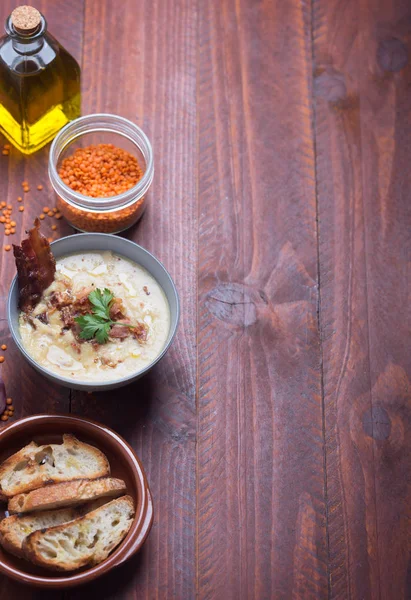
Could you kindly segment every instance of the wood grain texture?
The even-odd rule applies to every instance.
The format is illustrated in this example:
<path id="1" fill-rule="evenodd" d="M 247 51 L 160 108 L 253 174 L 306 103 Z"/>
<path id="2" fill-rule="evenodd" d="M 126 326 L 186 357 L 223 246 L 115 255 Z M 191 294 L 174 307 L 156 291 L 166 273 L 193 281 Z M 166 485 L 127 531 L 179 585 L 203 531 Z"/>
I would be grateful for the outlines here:
<path id="1" fill-rule="evenodd" d="M 409 338 L 410 334 L 410 265 L 411 250 L 409 193 L 411 178 L 408 166 L 411 154 L 411 127 L 409 95 L 411 70 L 408 59 L 411 34 L 411 10 L 408 2 L 324 2 L 320 0 L 314 2 L 313 26 L 316 91 L 316 132 L 320 259 L 321 307 L 326 428 L 327 481 L 331 598 L 404 599 L 411 595 L 410 558 L 410 480 L 411 456 L 410 437 L 411 415 Z"/>
<path id="2" fill-rule="evenodd" d="M 198 386 L 198 595 L 202 599 L 327 598 L 327 589 L 320 346 L 317 317 L 318 297 L 314 139 L 312 131 L 310 6 L 298 1 L 278 2 L 216 1 L 202 3 L 199 18 L 198 92 L 199 261 Z"/>
<path id="3" fill-rule="evenodd" d="M 13 398 L 15 407 L 15 418 L 38 413 L 60 413 L 69 412 L 69 390 L 54 385 L 38 374 L 27 364 L 11 340 L 6 319 L 6 299 L 11 281 L 15 274 L 15 267 L 13 253 L 4 251 L 4 244 L 19 243 L 27 229 L 32 226 L 35 216 L 41 213 L 43 206 L 48 205 L 54 206 L 54 194 L 48 180 L 47 167 L 49 145 L 32 156 L 26 158 L 13 148 L 8 157 L 0 156 L 0 188 L 1 200 L 5 200 L 13 206 L 12 218 L 16 221 L 16 235 L 8 237 L 4 236 L 4 228 L 0 229 L 0 333 L 1 343 L 6 343 L 8 348 L 4 354 L 6 359 L 1 368 L 8 395 Z M 83 0 L 43 0 L 36 5 L 47 17 L 49 29 L 76 59 L 81 58 L 82 46 Z M 0 575 L 0 600 L 8 600 L 13 597 L 20 600 L 33 599 L 57 599 L 62 597 L 61 593 L 37 591 L 13 582 Z M 46 235 L 52 235 L 51 224 L 58 223 L 58 237 L 71 233 L 72 229 L 61 221 L 57 221 L 47 218 L 43 223 L 43 230 Z M 1 26 L 13 8 L 22 3 L 14 1 L 5 0 L 0 3 L 0 20 Z M 18 212 L 17 196 L 24 196 L 24 213 Z M 30 183 L 30 192 L 25 195 L 22 190 L 21 183 L 25 179 Z M 36 189 L 39 183 L 45 187 L 41 192 Z M 2 138 L 0 143 L 7 141 Z"/>
<path id="4" fill-rule="evenodd" d="M 73 411 L 110 425 L 129 441 L 143 461 L 154 496 L 155 520 L 148 542 L 138 555 L 108 576 L 85 587 L 60 594 L 37 592 L 0 578 L 0 599 L 101 599 L 255 600 L 403 600 L 411 598 L 411 427 L 410 360 L 411 159 L 411 9 L 408 0 L 288 0 L 159 0 L 115 3 L 108 0 L 41 0 L 39 5 L 56 37 L 83 65 L 83 114 L 100 111 L 118 113 L 139 124 L 152 141 L 157 169 L 142 222 L 124 234 L 159 256 L 176 281 L 182 305 L 182 319 L 176 341 L 165 359 L 144 380 L 115 392 L 92 395 L 68 392 L 45 381 L 26 365 L 8 337 L 4 302 L 15 269 L 12 254 L 0 251 L 0 336 L 9 346 L 1 370 L 18 415 Z M 15 205 L 24 178 L 32 184 L 23 215 L 16 211 L 17 241 L 52 195 L 47 183 L 47 148 L 31 157 L 0 157 L 0 197 Z M 19 3 L 7 0 L 0 4 L 0 21 Z M 59 236 L 73 231 L 59 221 Z"/>
<path id="5" fill-rule="evenodd" d="M 122 570 L 84 589 L 68 593 L 67 598 L 87 598 L 91 594 L 105 598 L 193 598 L 195 594 L 195 508 L 196 504 L 195 451 L 196 434 L 195 377 L 196 276 L 197 214 L 195 172 L 196 158 L 196 1 L 180 0 L 177 11 L 174 0 L 141 1 L 137 4 L 131 0 L 117 4 L 107 1 L 86 3 L 83 79 L 85 83 L 83 113 L 110 112 L 129 118 L 142 127 L 152 143 L 155 157 L 155 178 L 147 198 L 148 208 L 140 223 L 125 236 L 141 244 L 156 255 L 170 271 L 179 291 L 182 316 L 177 336 L 167 357 L 142 381 L 110 394 L 88 395 L 73 393 L 72 411 L 104 422 L 124 435 L 143 461 L 154 498 L 155 518 L 151 535 L 139 556 Z"/>

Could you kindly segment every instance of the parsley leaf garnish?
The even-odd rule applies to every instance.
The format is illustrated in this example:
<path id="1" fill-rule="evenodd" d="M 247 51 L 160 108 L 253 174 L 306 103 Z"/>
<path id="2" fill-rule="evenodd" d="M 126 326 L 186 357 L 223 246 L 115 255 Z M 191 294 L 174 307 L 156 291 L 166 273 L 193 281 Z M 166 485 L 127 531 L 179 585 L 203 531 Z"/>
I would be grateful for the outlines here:
<path id="1" fill-rule="evenodd" d="M 98 343 L 103 344 L 108 340 L 108 334 L 111 327 L 111 322 L 98 315 L 92 314 L 86 314 L 78 317 L 74 320 L 80 325 L 80 338 L 87 340 L 95 338 Z"/>
<path id="2" fill-rule="evenodd" d="M 109 312 L 111 303 L 114 298 L 114 296 L 110 290 L 106 288 L 102 291 L 103 290 L 97 288 L 90 293 L 88 297 L 89 301 L 93 306 L 93 313 L 102 317 L 103 318 L 110 319 Z"/>
<path id="3" fill-rule="evenodd" d="M 110 317 L 110 307 L 113 300 L 114 296 L 110 290 L 106 288 L 104 290 L 96 289 L 89 294 L 88 298 L 92 306 L 92 313 L 80 316 L 75 318 L 76 323 L 80 326 L 80 338 L 87 340 L 95 339 L 99 344 L 103 344 L 107 342 L 109 337 L 109 333 L 112 325 L 116 324 Z M 133 327 L 125 323 L 116 323 L 124 326 Z"/>

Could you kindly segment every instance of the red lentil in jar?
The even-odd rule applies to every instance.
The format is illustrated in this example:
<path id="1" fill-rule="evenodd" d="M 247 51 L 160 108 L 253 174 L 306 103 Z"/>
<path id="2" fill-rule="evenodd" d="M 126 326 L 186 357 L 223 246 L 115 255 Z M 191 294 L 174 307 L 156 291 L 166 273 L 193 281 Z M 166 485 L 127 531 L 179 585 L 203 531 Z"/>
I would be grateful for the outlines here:
<path id="1" fill-rule="evenodd" d="M 144 201 L 144 197 L 134 203 L 130 207 L 118 210 L 104 212 L 94 211 L 87 211 L 73 206 L 65 201 L 59 196 L 57 199 L 57 206 L 60 213 L 69 221 L 72 226 L 81 231 L 91 232 L 112 233 L 116 233 L 124 230 L 132 226 L 142 215 L 145 208 Z"/>
<path id="2" fill-rule="evenodd" d="M 93 197 L 109 197 L 123 193 L 135 185 L 141 178 L 143 174 L 136 158 L 128 152 L 111 144 L 99 144 L 89 146 L 85 148 L 79 148 L 70 156 L 64 159 L 59 170 L 59 175 L 64 183 L 74 190 L 86 196 Z"/>
<path id="3" fill-rule="evenodd" d="M 143 132 L 133 123 L 115 115 L 89 115 L 74 121 L 63 129 L 53 142 L 50 154 L 49 173 L 51 182 L 57 195 L 57 205 L 58 213 L 65 217 L 73 227 L 82 231 L 93 232 L 118 233 L 133 225 L 143 214 L 145 207 L 145 196 L 151 184 L 154 173 L 151 145 Z M 99 141 L 97 132 L 101 129 L 104 133 L 104 142 L 124 136 L 130 151 L 111 143 L 86 144 L 86 136 L 82 140 L 84 145 L 70 152 L 70 144 L 73 139 L 77 140 L 88 133 L 88 125 L 93 133 L 93 142 Z M 108 130 L 116 135 L 107 135 Z"/>

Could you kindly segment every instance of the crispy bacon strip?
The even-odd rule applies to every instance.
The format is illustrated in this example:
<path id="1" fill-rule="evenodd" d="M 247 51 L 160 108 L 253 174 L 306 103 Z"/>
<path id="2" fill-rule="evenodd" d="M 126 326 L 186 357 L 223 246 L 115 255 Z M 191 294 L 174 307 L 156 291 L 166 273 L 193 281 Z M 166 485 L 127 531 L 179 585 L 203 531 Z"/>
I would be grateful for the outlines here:
<path id="1" fill-rule="evenodd" d="M 111 338 L 118 339 L 124 339 L 128 337 L 130 333 L 130 332 L 129 328 L 122 325 L 115 325 L 111 327 L 110 332 L 109 334 Z"/>
<path id="2" fill-rule="evenodd" d="M 119 298 L 114 298 L 111 304 L 109 313 L 110 317 L 113 321 L 122 320 L 126 319 L 125 315 L 125 311 L 123 303 L 121 299 Z"/>
<path id="3" fill-rule="evenodd" d="M 132 332 L 133 335 L 138 341 L 143 342 L 147 341 L 148 331 L 148 326 L 144 323 L 137 323 L 137 325 L 133 327 Z"/>
<path id="4" fill-rule="evenodd" d="M 13 249 L 17 267 L 19 290 L 19 309 L 26 313 L 31 312 L 41 299 L 42 294 L 47 287 L 53 282 L 56 269 L 56 265 L 54 257 L 51 251 L 49 242 L 40 232 L 40 220 L 36 218 L 34 226 L 28 233 L 28 238 L 22 241 L 21 246 L 13 245 Z"/>

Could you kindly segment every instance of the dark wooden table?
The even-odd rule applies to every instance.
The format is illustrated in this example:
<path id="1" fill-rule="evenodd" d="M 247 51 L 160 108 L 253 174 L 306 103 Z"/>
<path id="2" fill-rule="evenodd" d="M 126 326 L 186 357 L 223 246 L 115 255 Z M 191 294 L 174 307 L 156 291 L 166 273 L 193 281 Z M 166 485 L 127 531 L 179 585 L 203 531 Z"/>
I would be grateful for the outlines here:
<path id="1" fill-rule="evenodd" d="M 155 522 L 145 549 L 125 566 L 89 586 L 62 594 L 37 592 L 0 578 L 0 599 L 171 599 L 184 600 L 313 599 L 411 599 L 411 354 L 409 350 L 411 327 L 411 4 L 406 0 L 127 0 L 43 0 L 36 3 L 48 19 L 50 29 L 83 66 L 83 114 L 100 111 L 118 113 L 138 123 L 153 141 L 156 169 L 148 210 L 139 225 L 125 234 L 155 253 L 166 265 L 177 283 L 182 303 L 182 320 L 173 348 L 152 374 L 124 390 L 90 396 L 51 385 L 24 363 L 10 339 L 5 318 L 5 298 L 15 269 L 12 254 L 1 251 L 1 340 L 9 343 L 2 372 L 18 416 L 42 412 L 71 412 L 104 422 L 117 430 L 133 445 L 145 466 L 155 501 Z M 24 178 L 32 184 L 13 241 L 19 240 L 43 205 L 53 202 L 46 171 L 48 148 L 29 158 L 0 156 L 2 198 L 15 204 Z M 17 2 L 2 0 L 0 11 L 3 20 Z M 58 235 L 73 232 L 60 221 Z"/>

